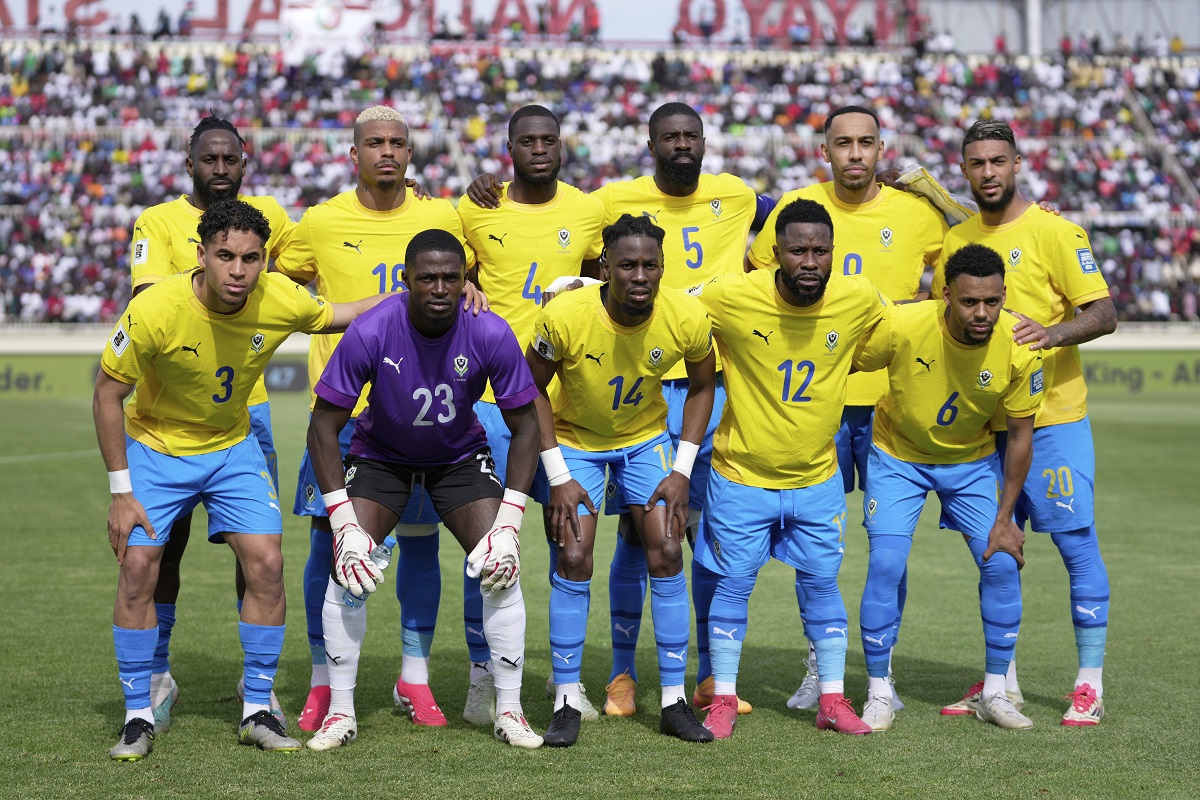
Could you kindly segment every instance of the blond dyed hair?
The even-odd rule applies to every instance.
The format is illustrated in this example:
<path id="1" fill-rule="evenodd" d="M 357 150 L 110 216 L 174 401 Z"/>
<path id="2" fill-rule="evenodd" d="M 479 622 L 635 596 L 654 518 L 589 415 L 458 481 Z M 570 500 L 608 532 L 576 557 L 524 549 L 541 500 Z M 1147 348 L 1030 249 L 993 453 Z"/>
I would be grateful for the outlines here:
<path id="1" fill-rule="evenodd" d="M 357 117 L 354 126 L 354 139 L 356 144 L 361 137 L 362 127 L 365 123 L 376 121 L 398 122 L 404 125 L 407 133 L 408 125 L 403 116 L 394 108 L 382 105 L 376 105 L 364 109 Z"/>

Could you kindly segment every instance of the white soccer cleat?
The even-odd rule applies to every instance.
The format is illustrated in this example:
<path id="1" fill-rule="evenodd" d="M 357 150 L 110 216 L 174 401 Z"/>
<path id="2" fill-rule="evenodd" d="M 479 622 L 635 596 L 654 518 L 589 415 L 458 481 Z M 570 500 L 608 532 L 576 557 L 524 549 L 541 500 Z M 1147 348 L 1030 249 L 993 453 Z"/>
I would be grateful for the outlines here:
<path id="1" fill-rule="evenodd" d="M 895 680 L 890 671 L 887 679 L 891 688 L 891 701 L 893 711 L 899 711 L 904 709 L 905 705 L 899 697 L 895 687 Z"/>
<path id="2" fill-rule="evenodd" d="M 154 732 L 163 734 L 169 731 L 171 727 L 171 712 L 179 697 L 180 689 L 172 676 L 169 685 L 164 685 L 160 688 L 158 697 L 154 699 L 152 710 Z"/>
<path id="3" fill-rule="evenodd" d="M 511 711 L 507 711 L 497 715 L 494 730 L 495 738 L 512 746 L 527 749 L 539 749 L 543 743 L 543 737 L 535 733 L 521 713 Z"/>
<path id="4" fill-rule="evenodd" d="M 1072 705 L 1062 717 L 1061 725 L 1072 727 L 1088 727 L 1097 725 L 1104 715 L 1104 704 L 1090 684 L 1084 683 L 1079 686 L 1065 698 L 1072 701 Z"/>
<path id="5" fill-rule="evenodd" d="M 807 673 L 800 686 L 786 704 L 789 709 L 812 709 L 817 707 L 820 695 L 819 691 L 817 666 L 813 659 L 805 659 L 804 663 L 807 670 Z"/>
<path id="6" fill-rule="evenodd" d="M 895 716 L 893 701 L 890 696 L 883 696 L 869 695 L 861 716 L 862 721 L 874 731 L 886 731 L 892 728 Z"/>
<path id="7" fill-rule="evenodd" d="M 961 700 L 945 706 L 941 709 L 940 714 L 945 716 L 974 715 L 978 708 L 984 682 L 980 681 L 965 692 Z M 1012 702 L 1015 709 L 1019 711 L 1023 709 L 1024 703 L 1023 694 L 1018 686 L 1015 690 L 1006 691 L 1007 696 Z"/>
<path id="8" fill-rule="evenodd" d="M 473 725 L 489 725 L 495 721 L 495 690 L 494 679 L 491 673 L 486 673 L 470 683 L 462 716 L 464 720 Z"/>
<path id="9" fill-rule="evenodd" d="M 1005 729 L 1019 730 L 1033 728 L 1034 722 L 1017 710 L 1012 700 L 1005 694 L 997 694 L 980 700 L 975 715 L 979 719 Z"/>
<path id="10" fill-rule="evenodd" d="M 341 714 L 328 714 L 318 732 L 305 744 L 310 749 L 316 751 L 324 751 L 338 748 L 355 741 L 357 737 L 357 726 L 355 718 Z"/>

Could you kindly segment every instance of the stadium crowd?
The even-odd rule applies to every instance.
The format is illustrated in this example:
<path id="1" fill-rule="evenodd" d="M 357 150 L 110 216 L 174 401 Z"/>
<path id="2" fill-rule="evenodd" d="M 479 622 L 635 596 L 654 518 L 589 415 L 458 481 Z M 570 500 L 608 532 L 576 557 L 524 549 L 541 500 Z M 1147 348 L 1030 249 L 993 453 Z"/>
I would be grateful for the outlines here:
<path id="1" fill-rule="evenodd" d="M 645 146 L 645 109 L 675 99 L 694 106 L 709 124 L 707 171 L 738 173 L 760 192 L 774 196 L 830 177 L 815 135 L 827 113 L 842 104 L 863 103 L 878 111 L 883 126 L 889 166 L 920 162 L 953 191 L 966 193 L 957 150 L 964 128 L 977 118 L 990 116 L 1008 120 L 1023 143 L 1025 191 L 1086 223 L 1123 318 L 1197 320 L 1200 248 L 1193 186 L 1200 181 L 1200 61 L 1193 59 L 1028 59 L 819 54 L 789 55 L 735 51 L 662 53 L 557 49 L 393 49 L 356 58 L 287 64 L 279 47 L 118 41 L 74 44 L 7 41 L 0 45 L 0 295 L 4 322 L 107 321 L 129 300 L 129 229 L 140 210 L 183 192 L 181 167 L 184 133 L 211 108 L 248 133 L 249 168 L 243 192 L 273 195 L 298 218 L 303 209 L 351 187 L 344 133 L 357 109 L 376 101 L 395 106 L 410 122 L 415 148 L 411 174 L 432 194 L 457 198 L 475 173 L 510 174 L 504 127 L 513 107 L 530 102 L 546 102 L 560 112 L 569 155 L 561 177 L 585 190 L 654 168 Z M 1180 185 L 1176 164 L 1192 185 Z"/>

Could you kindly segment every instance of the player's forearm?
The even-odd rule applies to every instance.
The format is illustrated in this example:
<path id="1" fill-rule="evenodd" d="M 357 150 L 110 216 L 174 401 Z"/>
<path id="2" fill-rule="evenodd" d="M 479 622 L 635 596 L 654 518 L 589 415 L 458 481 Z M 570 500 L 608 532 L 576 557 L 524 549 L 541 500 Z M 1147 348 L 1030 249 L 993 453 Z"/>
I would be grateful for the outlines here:
<path id="1" fill-rule="evenodd" d="M 379 294 L 348 303 L 333 304 L 333 315 L 329 326 L 321 331 L 321 333 L 343 333 L 355 319 L 381 302 L 389 296 L 388 294 Z"/>
<path id="2" fill-rule="evenodd" d="M 124 401 L 133 390 L 133 386 L 121 383 L 109 377 L 102 369 L 98 375 L 93 397 L 93 414 L 99 448 L 107 470 L 113 472 L 128 469 L 128 464 L 125 443 L 125 430 L 123 408 Z"/>
<path id="3" fill-rule="evenodd" d="M 313 410 L 307 434 L 307 443 L 315 477 L 319 488 L 322 494 L 345 488 L 344 475 L 338 435 L 348 420 L 351 410 L 330 406 L 326 410 L 319 407 L 325 401 L 318 399 L 318 407 Z"/>
<path id="4" fill-rule="evenodd" d="M 1033 417 L 1019 420 L 1009 417 L 1008 422 L 1009 427 L 1007 437 L 1006 454 L 1004 466 L 1004 484 L 996 519 L 1011 519 L 1028 474 L 1032 459 L 1032 445 Z"/>
<path id="5" fill-rule="evenodd" d="M 711 349 L 705 360 L 698 362 L 684 362 L 689 382 L 688 391 L 685 398 L 683 420 L 681 428 L 681 440 L 699 444 L 703 440 L 712 412 L 715 399 L 716 377 L 716 355 Z"/>
<path id="6" fill-rule="evenodd" d="M 504 418 L 512 436 L 507 458 L 505 488 L 529 494 L 538 461 L 540 430 L 535 404 L 531 403 L 518 409 L 503 412 Z"/>
<path id="7" fill-rule="evenodd" d="M 1101 298 L 1085 305 L 1074 319 L 1056 324 L 1047 329 L 1051 347 L 1061 347 L 1081 344 L 1114 332 L 1117 327 L 1117 314 L 1111 298 Z"/>
<path id="8" fill-rule="evenodd" d="M 559 447 L 554 427 L 554 419 L 552 407 L 544 388 L 540 388 L 538 397 L 534 400 L 538 429 L 538 440 L 539 452 Z"/>

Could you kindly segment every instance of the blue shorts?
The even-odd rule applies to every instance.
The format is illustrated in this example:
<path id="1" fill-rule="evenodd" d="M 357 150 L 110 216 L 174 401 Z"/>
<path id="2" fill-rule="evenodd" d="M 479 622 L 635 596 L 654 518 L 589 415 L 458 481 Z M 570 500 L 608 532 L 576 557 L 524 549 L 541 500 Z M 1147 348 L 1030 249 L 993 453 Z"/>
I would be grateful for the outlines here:
<path id="1" fill-rule="evenodd" d="M 623 448 L 603 451 L 586 451 L 562 445 L 560 449 L 573 478 L 584 488 L 595 507 L 600 508 L 606 492 L 605 467 L 611 471 L 617 491 L 628 505 L 644 505 L 650 498 L 661 481 L 670 473 L 673 453 L 669 434 L 665 431 L 650 440 Z M 580 516 L 590 514 L 581 504 L 578 509 Z"/>
<path id="2" fill-rule="evenodd" d="M 908 462 L 895 458 L 872 445 L 868 462 L 868 478 L 864 496 L 864 525 L 870 535 L 914 535 L 928 492 L 935 491 L 942 505 L 941 527 L 957 530 L 973 538 L 987 540 L 998 510 L 998 496 L 1003 476 L 1000 459 L 995 453 L 982 459 L 964 464 L 934 465 Z"/>
<path id="3" fill-rule="evenodd" d="M 128 542 L 130 546 L 164 546 L 169 539 L 171 527 L 175 520 L 189 513 L 202 502 L 209 516 L 208 537 L 212 543 L 224 543 L 223 532 L 254 534 L 281 534 L 283 529 L 278 495 L 257 441 L 251 436 L 228 448 L 207 454 L 179 457 L 162 454 L 127 436 L 125 442 L 134 497 L 142 504 L 158 537 L 151 540 L 141 526 L 135 526 Z"/>
<path id="4" fill-rule="evenodd" d="M 836 473 L 822 483 L 803 488 L 786 490 L 758 488 L 735 483 L 714 470 L 710 477 L 707 500 L 696 537 L 694 557 L 702 566 L 720 575 L 735 577 L 754 576 L 770 556 L 806 573 L 817 576 L 836 576 L 842 563 L 846 506 L 840 475 Z"/>
<path id="5" fill-rule="evenodd" d="M 1035 532 L 1060 533 L 1089 527 L 1094 524 L 1095 455 L 1089 418 L 1074 422 L 1038 428 L 1034 430 L 1032 463 L 1016 511 L 1016 521 L 1022 528 L 1027 520 Z M 997 434 L 997 445 L 1002 459 L 1006 449 L 1006 431 Z"/>
<path id="6" fill-rule="evenodd" d="M 726 392 L 722 373 L 717 373 L 713 409 L 689 480 L 689 508 L 703 509 L 711 468 L 713 434 L 720 420 L 726 400 Z M 689 386 L 687 378 L 662 382 L 662 392 L 668 407 L 667 426 L 673 448 L 677 449 L 681 436 L 684 406 Z M 615 485 L 606 492 L 605 514 L 625 513 L 626 503 Z"/>
<path id="7" fill-rule="evenodd" d="M 511 439 L 511 432 L 504 420 L 502 410 L 494 403 L 479 401 L 474 404 L 474 412 L 485 431 L 495 465 L 495 472 L 503 483 L 506 479 L 506 471 Z M 545 471 L 539 460 L 530 491 L 530 496 L 544 507 L 549 504 L 549 486 Z"/>
<path id="8" fill-rule="evenodd" d="M 872 436 L 874 406 L 844 406 L 840 427 L 835 435 L 838 465 L 842 476 L 845 493 L 851 493 L 855 487 L 855 470 L 858 474 L 858 487 L 865 491 Z"/>
<path id="9" fill-rule="evenodd" d="M 324 517 L 327 513 L 311 462 L 309 451 L 306 447 L 303 453 L 298 476 L 297 489 L 294 501 L 293 514 L 297 516 Z M 420 490 L 414 494 L 398 523 L 406 525 L 437 525 L 440 519 L 426 490 L 422 485 Z M 339 448 L 343 463 L 348 455 L 355 424 L 355 418 L 351 418 L 339 433 Z"/>
<path id="10" fill-rule="evenodd" d="M 262 403 L 248 406 L 251 433 L 257 441 L 263 454 L 274 485 L 278 488 L 278 469 L 277 456 L 273 441 L 270 410 L 270 402 Z"/>

